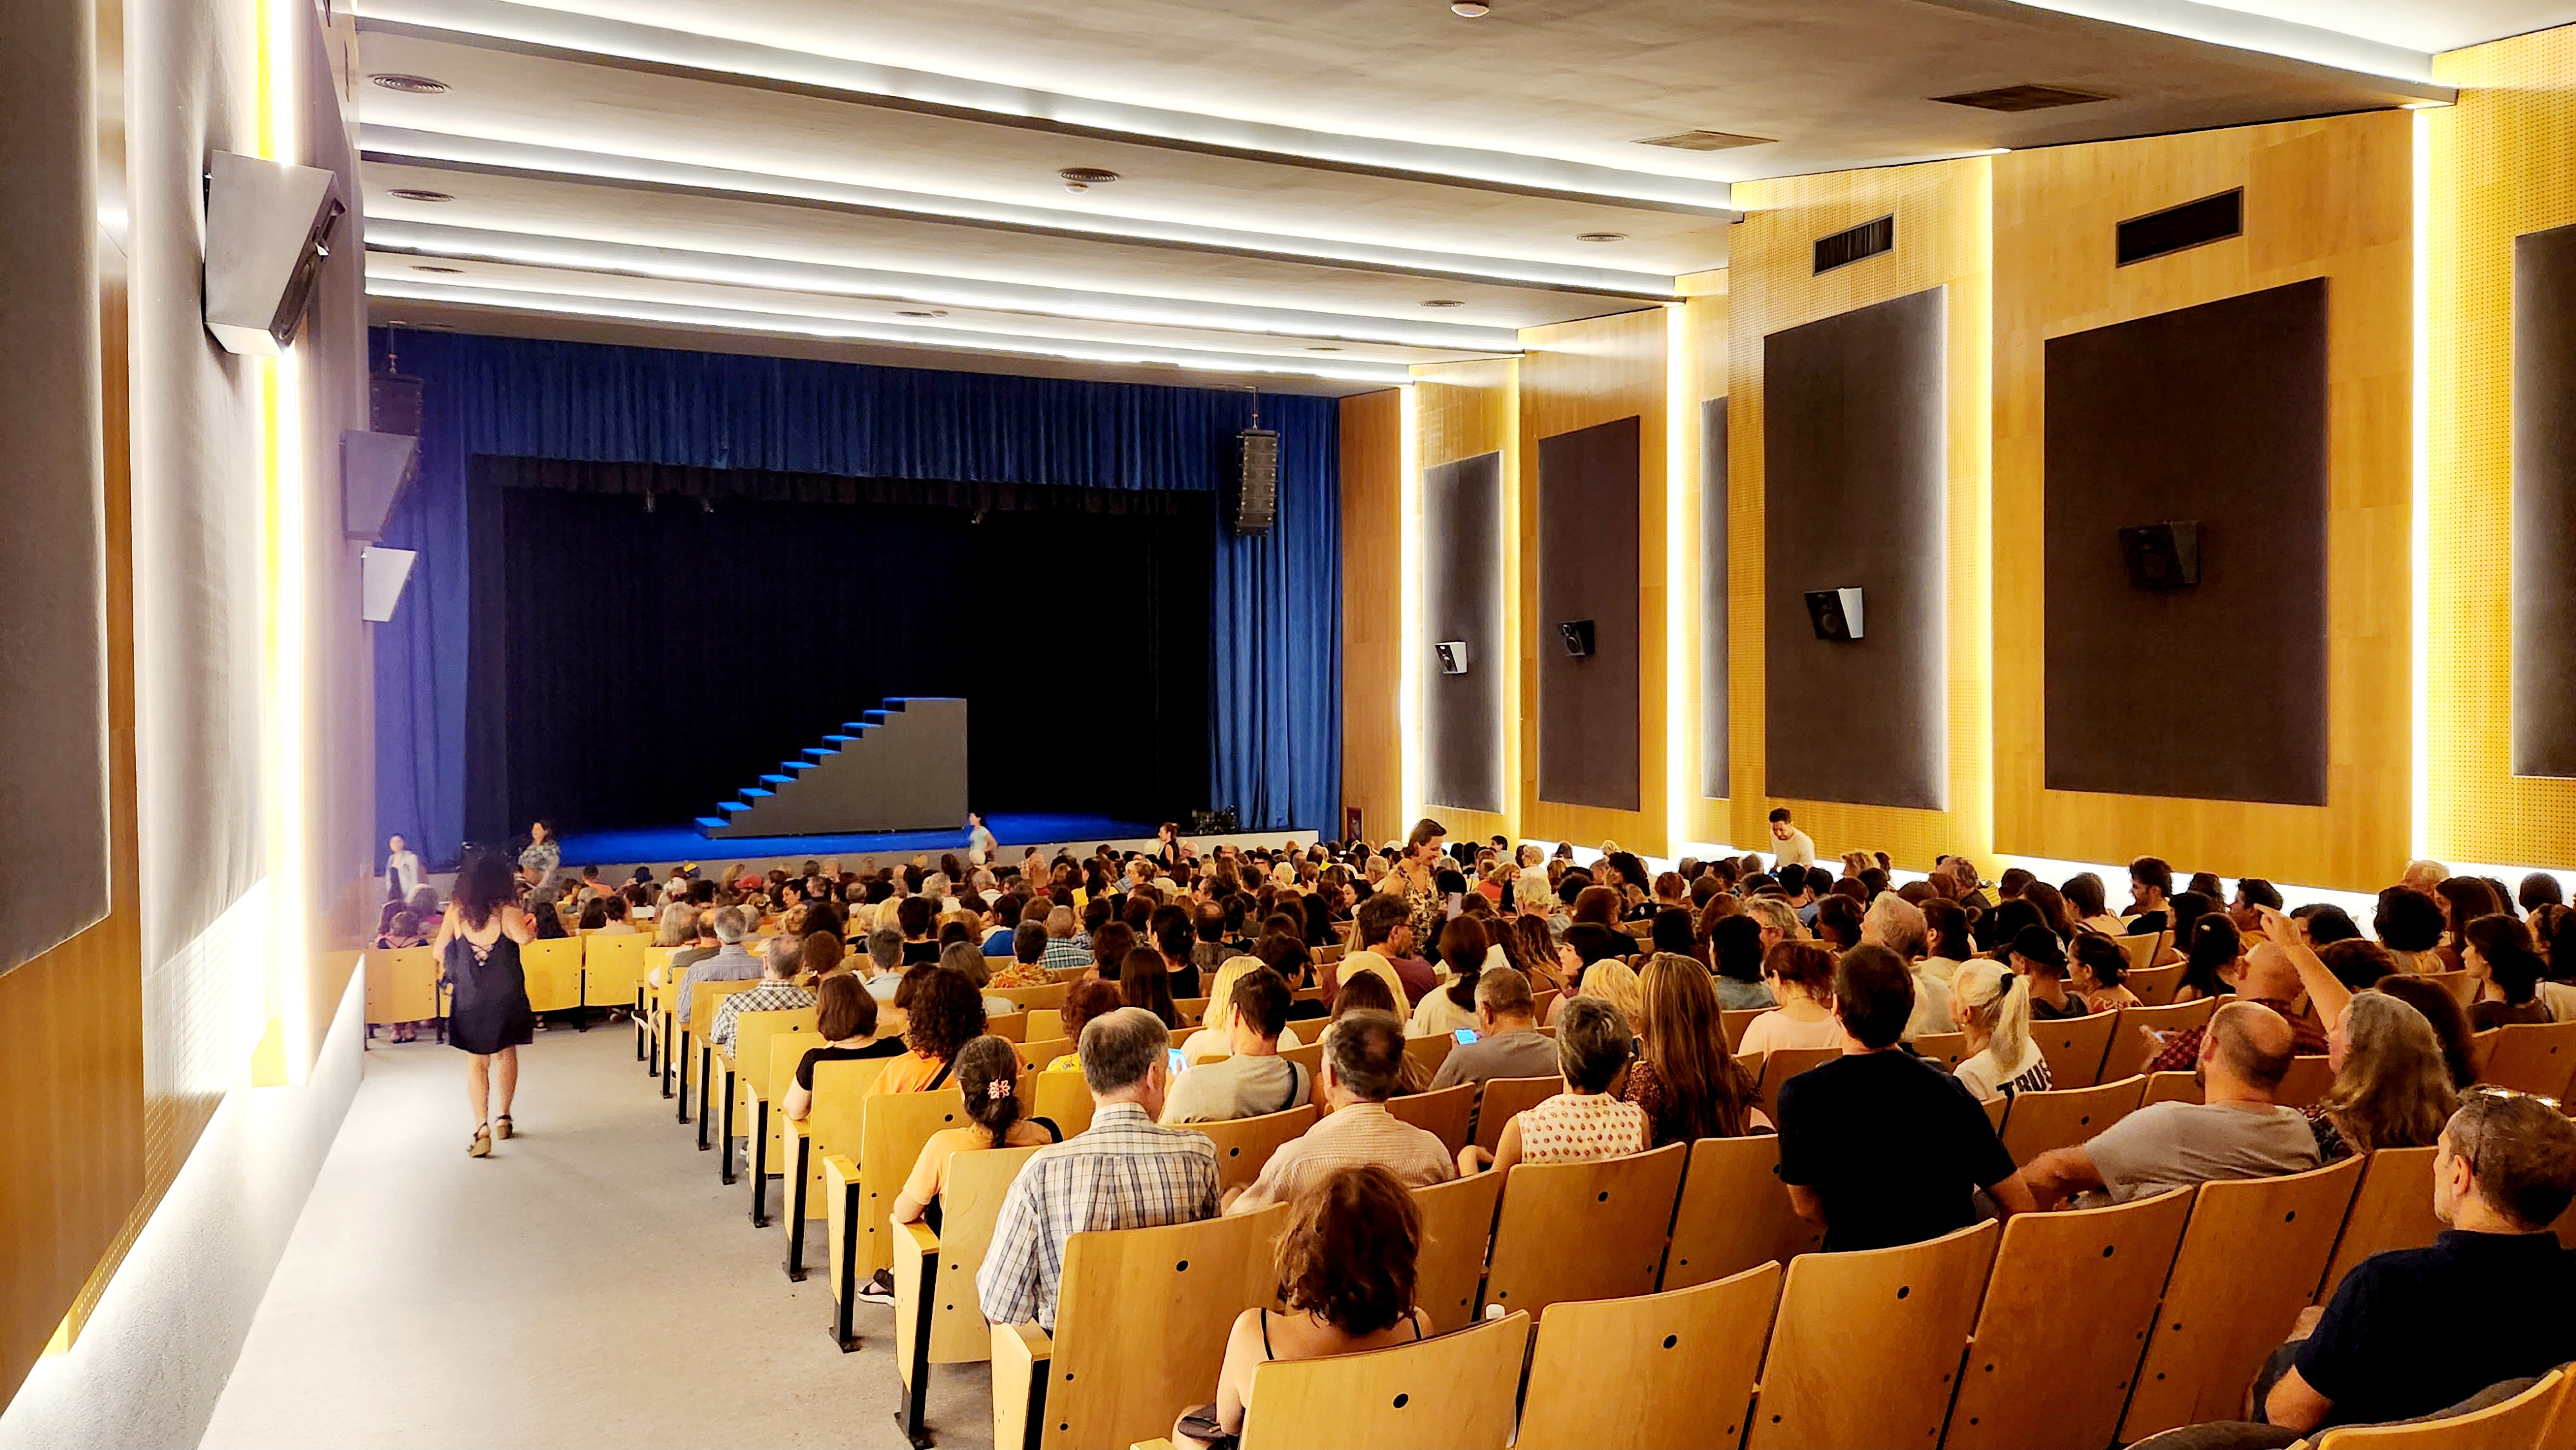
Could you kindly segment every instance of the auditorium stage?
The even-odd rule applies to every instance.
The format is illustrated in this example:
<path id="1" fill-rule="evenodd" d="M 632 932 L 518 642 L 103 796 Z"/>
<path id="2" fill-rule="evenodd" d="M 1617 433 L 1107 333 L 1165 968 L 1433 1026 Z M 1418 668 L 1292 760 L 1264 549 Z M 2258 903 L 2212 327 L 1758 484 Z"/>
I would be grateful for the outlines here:
<path id="1" fill-rule="evenodd" d="M 738 861 L 764 870 L 774 864 L 838 858 L 845 869 L 855 869 L 861 859 L 874 856 L 882 866 L 915 856 L 966 850 L 964 827 L 940 830 L 709 839 L 690 824 L 566 833 L 562 840 L 562 864 L 568 868 L 597 864 L 611 878 L 645 865 L 660 875 L 673 865 L 692 862 L 714 871 Z M 1144 849 L 1154 841 L 1156 824 L 1080 814 L 996 812 L 984 818 L 1000 844 L 999 861 L 1015 863 L 1027 847 L 1066 847 L 1084 855 L 1105 843 L 1121 849 Z M 1202 849 L 1220 843 L 1277 846 L 1284 842 L 1313 844 L 1316 832 L 1283 830 L 1190 838 Z"/>

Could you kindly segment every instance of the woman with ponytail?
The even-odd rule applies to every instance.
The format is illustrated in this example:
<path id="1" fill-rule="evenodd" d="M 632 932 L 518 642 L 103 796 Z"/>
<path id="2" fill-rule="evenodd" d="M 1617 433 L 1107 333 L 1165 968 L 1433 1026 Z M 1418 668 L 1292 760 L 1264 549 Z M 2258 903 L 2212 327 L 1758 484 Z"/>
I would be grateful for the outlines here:
<path id="1" fill-rule="evenodd" d="M 1023 1117 L 1024 1106 L 1016 1094 L 1020 1060 L 1011 1042 L 988 1034 L 974 1038 L 958 1050 L 953 1061 L 954 1077 L 970 1123 L 934 1133 L 924 1146 L 889 1214 L 894 1223 L 924 1222 L 935 1232 L 939 1225 L 938 1200 L 945 1187 L 950 1162 L 959 1151 L 1037 1146 L 1062 1141 L 1061 1131 L 1048 1119 Z"/>
<path id="2" fill-rule="evenodd" d="M 1978 958 L 1963 965 L 1954 976 L 1952 1014 L 1971 1054 L 1956 1069 L 1955 1078 L 1982 1102 L 2026 1091 L 2048 1091 L 2052 1085 L 2046 1062 L 2031 1035 L 2029 990 L 2019 977 L 2000 963 Z"/>

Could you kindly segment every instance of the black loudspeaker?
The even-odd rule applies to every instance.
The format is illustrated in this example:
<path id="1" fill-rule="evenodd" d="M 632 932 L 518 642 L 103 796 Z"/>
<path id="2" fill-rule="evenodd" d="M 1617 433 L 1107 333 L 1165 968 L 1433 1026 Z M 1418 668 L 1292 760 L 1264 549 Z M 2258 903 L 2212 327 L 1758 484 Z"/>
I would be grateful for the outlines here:
<path id="1" fill-rule="evenodd" d="M 1274 522 L 1277 508 L 1279 437 L 1276 431 L 1254 428 L 1238 434 L 1238 470 L 1232 522 L 1233 532 L 1239 536 L 1265 534 Z"/>
<path id="2" fill-rule="evenodd" d="M 2156 590 L 2181 588 L 2196 585 L 2200 578 L 2197 521 L 2177 521 L 2125 528 L 2118 531 L 2131 583 L 2138 588 Z"/>
<path id="3" fill-rule="evenodd" d="M 1449 675 L 1462 675 L 1468 672 L 1469 655 L 1467 643 L 1463 641 L 1441 641 L 1434 645 L 1443 673 Z"/>
<path id="4" fill-rule="evenodd" d="M 1803 593 L 1815 636 L 1821 640 L 1840 642 L 1856 641 L 1864 638 L 1863 590 L 1857 586 Z"/>
<path id="5" fill-rule="evenodd" d="M 1595 640 L 1595 623 L 1592 619 L 1561 621 L 1558 626 L 1566 654 L 1576 657 L 1586 657 L 1594 654 Z"/>

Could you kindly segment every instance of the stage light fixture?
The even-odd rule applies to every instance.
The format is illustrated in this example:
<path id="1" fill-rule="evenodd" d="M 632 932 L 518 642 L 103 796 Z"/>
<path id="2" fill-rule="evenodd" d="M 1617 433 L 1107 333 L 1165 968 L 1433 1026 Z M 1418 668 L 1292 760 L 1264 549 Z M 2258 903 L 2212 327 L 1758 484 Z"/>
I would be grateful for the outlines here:
<path id="1" fill-rule="evenodd" d="M 450 89 L 448 84 L 433 78 L 413 74 L 381 73 L 369 76 L 371 83 L 381 88 L 406 94 L 431 95 L 447 93 Z"/>

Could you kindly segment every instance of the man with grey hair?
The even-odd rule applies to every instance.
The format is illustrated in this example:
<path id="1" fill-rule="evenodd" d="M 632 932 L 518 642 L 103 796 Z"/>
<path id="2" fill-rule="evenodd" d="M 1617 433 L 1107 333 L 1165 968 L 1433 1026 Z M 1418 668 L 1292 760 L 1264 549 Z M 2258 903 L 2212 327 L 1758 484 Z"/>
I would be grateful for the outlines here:
<path id="1" fill-rule="evenodd" d="M 761 963 L 740 944 L 749 929 L 745 913 L 738 907 L 696 912 L 697 947 L 675 952 L 668 965 L 670 979 L 678 984 L 676 1019 L 680 1026 L 690 1026 L 692 987 L 705 982 L 755 980 L 762 975 Z"/>
<path id="2" fill-rule="evenodd" d="M 1304 1134 L 1277 1149 L 1253 1183 L 1227 1197 L 1226 1213 L 1248 1213 L 1289 1199 L 1313 1177 L 1364 1163 L 1384 1167 L 1408 1187 L 1444 1182 L 1456 1176 L 1457 1166 L 1439 1136 L 1394 1118 L 1386 1106 L 1399 1085 L 1405 1054 L 1405 1026 L 1390 1013 L 1354 1009 L 1330 1026 L 1324 1035 L 1320 1085 L 1329 1112 Z"/>
<path id="3" fill-rule="evenodd" d="M 746 991 L 729 994 L 716 1002 L 716 1013 L 706 1036 L 716 1047 L 731 1050 L 735 1040 L 737 1019 L 741 1013 L 800 1009 L 816 1005 L 815 993 L 797 985 L 794 980 L 801 966 L 801 943 L 783 931 L 766 944 L 761 984 Z M 740 909 L 727 907 L 716 913 L 719 918 L 738 913 Z"/>
<path id="4" fill-rule="evenodd" d="M 1431 1081 L 1431 1090 L 1437 1091 L 1468 1082 L 1480 1084 L 1495 1077 L 1545 1077 L 1559 1072 L 1556 1044 L 1537 1030 L 1534 995 L 1526 974 L 1509 965 L 1484 968 L 1475 989 L 1477 1040 L 1451 1049 Z"/>
<path id="5" fill-rule="evenodd" d="M 905 942 L 902 932 L 890 924 L 869 932 L 865 939 L 867 963 L 863 984 L 871 996 L 882 1002 L 891 1002 L 897 993 L 905 969 L 903 959 Z"/>
<path id="6" fill-rule="evenodd" d="M 1915 1001 L 1902 1039 L 1909 1042 L 1921 1036 L 1948 1033 L 1958 1029 L 1951 1019 L 1951 995 L 1948 983 L 1922 969 L 1929 947 L 1928 925 L 1921 909 L 1892 892 L 1883 892 L 1870 903 L 1861 925 L 1861 942 L 1884 946 L 1906 963 L 1914 978 Z"/>
<path id="7" fill-rule="evenodd" d="M 1157 1124 L 1169 1084 L 1169 1030 L 1152 1012 L 1124 1007 L 1086 1023 L 1076 1050 L 1096 1106 L 1089 1130 L 1033 1153 L 1005 1195 L 977 1281 L 979 1305 L 990 1323 L 1007 1326 L 1031 1322 L 1053 1333 L 1067 1237 L 1075 1233 L 1162 1226 L 1211 1218 L 1218 1212 L 1216 1148 L 1204 1134 Z"/>
<path id="8" fill-rule="evenodd" d="M 1746 901 L 1744 911 L 1760 924 L 1760 938 L 1763 951 L 1766 955 L 1772 947 L 1783 941 L 1805 940 L 1808 935 L 1794 907 L 1786 899 L 1775 896 L 1756 896 Z"/>

